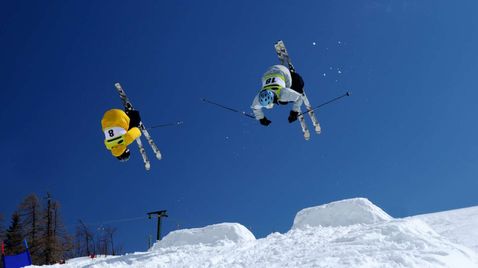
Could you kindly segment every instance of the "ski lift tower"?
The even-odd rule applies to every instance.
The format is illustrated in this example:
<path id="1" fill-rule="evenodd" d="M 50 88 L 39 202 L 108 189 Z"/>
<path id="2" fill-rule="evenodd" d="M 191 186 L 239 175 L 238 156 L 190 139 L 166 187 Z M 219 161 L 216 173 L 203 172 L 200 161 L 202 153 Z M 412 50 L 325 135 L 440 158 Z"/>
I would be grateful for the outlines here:
<path id="1" fill-rule="evenodd" d="M 149 219 L 150 219 L 155 215 L 156 215 L 158 219 L 157 222 L 157 240 L 158 242 L 161 238 L 161 229 L 160 231 L 161 225 L 161 218 L 164 217 L 168 217 L 167 212 L 166 210 L 159 210 L 161 211 L 148 212 L 147 214 Z"/>

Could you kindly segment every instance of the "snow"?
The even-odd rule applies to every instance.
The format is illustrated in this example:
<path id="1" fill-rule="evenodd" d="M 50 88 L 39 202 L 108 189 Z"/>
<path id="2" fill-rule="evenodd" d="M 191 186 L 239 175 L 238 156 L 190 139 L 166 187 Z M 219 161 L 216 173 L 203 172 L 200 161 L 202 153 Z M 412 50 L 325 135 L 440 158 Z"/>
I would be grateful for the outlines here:
<path id="1" fill-rule="evenodd" d="M 179 230 L 170 233 L 161 241 L 157 243 L 147 252 L 141 252 L 119 256 L 112 256 L 93 259 L 81 258 L 69 260 L 63 265 L 53 265 L 52 267 L 194 267 L 359 267 L 367 268 L 384 267 L 457 267 L 464 268 L 478 267 L 478 207 L 423 215 L 399 219 L 395 219 L 365 198 L 354 198 L 303 209 L 297 213 L 291 230 L 283 234 L 275 233 L 257 240 L 250 231 L 239 223 L 224 223 L 198 228 Z"/>
<path id="2" fill-rule="evenodd" d="M 434 230 L 441 235 L 447 237 L 453 242 L 464 245 L 472 249 L 476 252 L 478 252 L 478 207 L 472 207 L 466 208 L 443 212 L 433 213 L 415 216 L 410 218 L 418 219 L 423 221 L 433 227 Z"/>
<path id="3" fill-rule="evenodd" d="M 393 218 L 368 200 L 364 198 L 357 198 L 355 199 L 339 201 L 315 207 L 307 208 L 300 211 L 296 215 L 292 229 L 301 228 L 308 226 L 322 226 L 326 227 L 330 226 L 334 227 L 339 226 L 345 226 L 357 224 L 371 224 L 390 220 Z"/>
<path id="4" fill-rule="evenodd" d="M 198 228 L 179 230 L 171 232 L 158 243 L 155 244 L 152 249 L 153 251 L 158 248 L 175 247 L 189 245 L 199 245 L 197 244 L 214 245 L 219 244 L 224 241 L 237 243 L 247 241 L 251 241 L 255 240 L 255 236 L 245 227 L 237 223 L 221 223 L 223 224 L 218 224 L 207 226 L 203 228 Z"/>

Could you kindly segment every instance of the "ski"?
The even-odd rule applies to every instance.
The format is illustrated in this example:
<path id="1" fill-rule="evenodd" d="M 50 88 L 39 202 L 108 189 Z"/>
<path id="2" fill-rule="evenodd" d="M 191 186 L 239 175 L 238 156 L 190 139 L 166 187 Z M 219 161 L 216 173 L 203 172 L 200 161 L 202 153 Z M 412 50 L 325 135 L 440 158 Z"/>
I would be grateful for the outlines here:
<path id="1" fill-rule="evenodd" d="M 157 159 L 160 160 L 163 158 L 159 149 L 153 140 L 151 136 L 145 126 L 141 123 L 140 125 L 140 129 L 143 134 L 145 137 L 148 143 L 152 149 Z"/>
<path id="2" fill-rule="evenodd" d="M 156 157 L 159 161 L 162 157 L 162 156 L 159 149 L 155 143 L 154 142 L 149 133 L 144 125 L 141 120 L 139 124 L 139 128 L 145 137 L 148 143 L 152 149 L 155 154 Z M 115 86 L 119 94 L 124 106 L 126 110 L 134 110 L 133 106 L 129 100 L 124 90 L 119 83 L 116 83 Z M 142 144 L 140 137 L 136 139 L 136 141 L 138 145 L 141 156 L 142 156 L 146 171 L 150 169 L 150 162 L 148 158 L 143 145 Z"/>
<path id="3" fill-rule="evenodd" d="M 308 128 L 306 123 L 305 122 L 304 116 L 302 114 L 298 116 L 298 119 L 300 123 L 303 134 L 305 140 L 309 140 L 310 138 L 310 132 Z"/>
<path id="4" fill-rule="evenodd" d="M 137 138 L 136 141 L 141 155 L 143 160 L 144 164 L 146 170 L 150 170 L 150 162 L 145 151 L 144 147 L 140 138 Z"/>
<path id="5" fill-rule="evenodd" d="M 284 43 L 281 39 L 274 44 L 277 55 L 281 64 L 287 67 L 291 72 L 295 72 L 295 69 L 292 63 Z M 307 110 L 307 114 L 308 114 L 313 124 L 315 132 L 320 135 L 321 129 L 320 125 L 314 113 L 313 109 L 304 91 L 303 98 L 304 104 Z M 305 122 L 305 120 L 302 115 L 302 120 L 299 115 L 299 119 L 301 126 L 302 130 L 304 134 L 304 137 L 307 141 L 310 137 L 310 133 Z"/>
<path id="6" fill-rule="evenodd" d="M 152 149 L 157 159 L 160 160 L 163 158 L 159 149 L 152 138 L 144 124 L 143 125 L 142 120 L 139 125 L 139 127 L 141 131 L 145 137 L 148 143 Z M 125 100 L 124 103 L 126 103 L 125 108 L 129 109 L 133 109 L 133 107 L 131 103 L 127 97 L 124 91 L 119 83 L 116 83 L 115 85 L 121 97 L 121 98 Z"/>
<path id="7" fill-rule="evenodd" d="M 312 122 L 316 133 L 319 134 L 321 133 L 321 128 L 319 123 L 316 117 L 312 107 L 304 91 L 303 98 L 304 104 L 306 108 L 307 112 L 307 113 L 311 119 Z"/>
<path id="8" fill-rule="evenodd" d="M 295 69 L 292 64 L 288 53 L 284 43 L 281 39 L 274 44 L 274 45 L 276 52 L 280 61 L 282 65 L 287 66 L 290 71 L 295 72 Z"/>
<path id="9" fill-rule="evenodd" d="M 127 110 L 133 110 L 133 107 L 126 94 L 119 83 L 116 83 L 115 86 L 123 103 L 124 108 Z M 139 136 L 136 140 L 137 146 L 138 144 L 139 151 L 142 157 L 146 171 L 150 169 L 150 162 L 148 157 L 146 153 L 140 137 Z"/>

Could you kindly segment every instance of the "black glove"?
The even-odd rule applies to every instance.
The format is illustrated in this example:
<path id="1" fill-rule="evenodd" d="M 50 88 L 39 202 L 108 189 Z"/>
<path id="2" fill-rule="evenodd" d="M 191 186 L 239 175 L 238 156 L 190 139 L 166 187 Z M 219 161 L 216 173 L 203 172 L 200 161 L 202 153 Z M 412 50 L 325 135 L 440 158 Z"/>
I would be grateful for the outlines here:
<path id="1" fill-rule="evenodd" d="M 134 127 L 139 127 L 141 120 L 140 116 L 139 111 L 135 110 L 126 110 L 126 113 L 130 119 L 129 129 L 133 128 Z"/>
<path id="2" fill-rule="evenodd" d="M 272 122 L 269 120 L 265 117 L 259 120 L 259 121 L 261 125 L 267 126 Z"/>
<path id="3" fill-rule="evenodd" d="M 291 123 L 297 120 L 299 113 L 299 112 L 294 111 L 290 111 L 290 114 L 288 118 L 289 123 Z"/>
<path id="4" fill-rule="evenodd" d="M 130 150 L 128 149 L 126 149 L 124 153 L 116 158 L 122 162 L 125 162 L 129 160 L 130 154 Z"/>

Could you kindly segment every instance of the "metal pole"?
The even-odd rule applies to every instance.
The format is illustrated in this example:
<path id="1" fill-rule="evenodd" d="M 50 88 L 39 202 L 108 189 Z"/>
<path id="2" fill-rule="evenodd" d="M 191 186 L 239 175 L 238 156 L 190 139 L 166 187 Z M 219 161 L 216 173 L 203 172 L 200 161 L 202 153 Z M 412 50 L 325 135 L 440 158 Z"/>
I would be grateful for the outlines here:
<path id="1" fill-rule="evenodd" d="M 147 214 L 150 220 L 152 215 L 156 215 L 158 219 L 157 226 L 157 241 L 159 241 L 161 237 L 161 217 L 168 217 L 167 212 L 166 210 L 163 210 L 159 211 L 151 212 L 147 213 Z"/>
<path id="2" fill-rule="evenodd" d="M 342 95 L 334 98 L 319 105 L 313 108 L 312 109 L 299 114 L 298 116 L 311 112 L 319 108 L 331 103 L 340 99 L 347 96 L 349 96 L 352 94 L 349 92 L 347 92 Z"/>
<path id="3" fill-rule="evenodd" d="M 161 233 L 161 218 L 158 214 L 157 227 L 157 241 L 160 241 Z"/>
<path id="4" fill-rule="evenodd" d="M 204 98 L 201 99 L 201 100 L 207 103 L 212 104 L 225 109 L 230 110 L 230 111 L 239 113 L 250 118 L 256 119 L 254 118 L 256 117 L 250 114 L 244 111 L 240 111 L 236 109 L 228 107 L 218 103 L 208 100 Z"/>
<path id="5" fill-rule="evenodd" d="M 163 127 L 172 126 L 178 126 L 183 124 L 185 122 L 181 121 L 177 121 L 177 122 L 166 123 L 152 126 L 146 129 L 151 129 Z"/>

